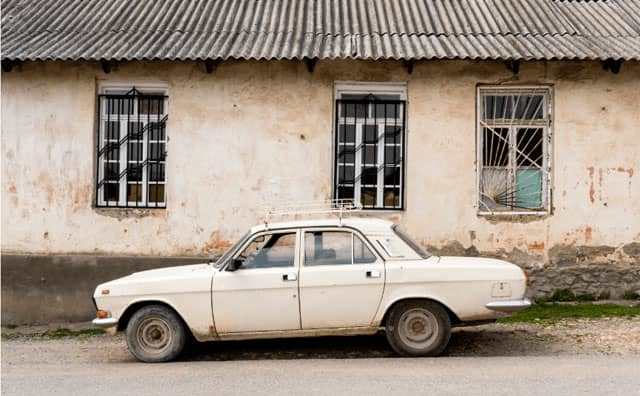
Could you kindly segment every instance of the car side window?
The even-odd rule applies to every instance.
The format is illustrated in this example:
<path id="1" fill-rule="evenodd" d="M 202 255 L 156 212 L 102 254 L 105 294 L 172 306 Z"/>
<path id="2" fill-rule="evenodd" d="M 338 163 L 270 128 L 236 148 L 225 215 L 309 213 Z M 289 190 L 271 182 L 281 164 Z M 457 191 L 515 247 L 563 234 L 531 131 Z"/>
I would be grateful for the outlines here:
<path id="1" fill-rule="evenodd" d="M 305 232 L 305 266 L 334 265 L 343 265 L 352 264 L 352 237 L 350 232 L 328 231 L 313 231 L 311 232 Z"/>
<path id="2" fill-rule="evenodd" d="M 376 257 L 363 242 L 359 237 L 350 232 L 338 231 L 310 231 L 305 233 L 305 253 L 304 266 L 310 266 L 333 265 L 345 265 L 371 263 L 376 261 Z"/>
<path id="3" fill-rule="evenodd" d="M 353 237 L 354 264 L 364 264 L 376 262 L 377 258 L 360 238 L 360 237 L 354 234 Z"/>
<path id="4" fill-rule="evenodd" d="M 236 259 L 243 263 L 237 269 L 269 268 L 276 267 L 290 267 L 294 266 L 296 235 L 295 231 L 288 233 L 281 233 L 265 234 L 255 237 Z"/>

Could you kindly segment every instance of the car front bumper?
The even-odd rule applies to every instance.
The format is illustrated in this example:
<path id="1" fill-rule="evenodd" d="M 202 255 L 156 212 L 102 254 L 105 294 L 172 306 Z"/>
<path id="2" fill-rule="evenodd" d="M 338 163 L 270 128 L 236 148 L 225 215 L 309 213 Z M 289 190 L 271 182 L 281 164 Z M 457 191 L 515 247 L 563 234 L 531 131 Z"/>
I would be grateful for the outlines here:
<path id="1" fill-rule="evenodd" d="M 94 326 L 101 328 L 108 328 L 116 326 L 118 324 L 118 320 L 115 318 L 107 318 L 99 319 L 101 318 L 97 318 L 92 321 L 92 322 Z"/>
<path id="2" fill-rule="evenodd" d="M 490 310 L 499 312 L 510 313 L 522 310 L 527 308 L 531 306 L 531 300 L 524 298 L 519 300 L 511 300 L 495 301 L 488 303 L 485 307 Z"/>

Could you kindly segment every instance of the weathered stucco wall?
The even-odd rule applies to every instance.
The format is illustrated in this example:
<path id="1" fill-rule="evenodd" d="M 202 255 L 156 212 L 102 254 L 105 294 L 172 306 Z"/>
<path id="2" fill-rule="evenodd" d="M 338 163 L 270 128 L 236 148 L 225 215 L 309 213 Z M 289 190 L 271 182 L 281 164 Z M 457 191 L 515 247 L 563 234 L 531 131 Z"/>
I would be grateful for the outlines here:
<path id="1" fill-rule="evenodd" d="M 412 234 L 437 251 L 504 256 L 528 268 L 542 292 L 558 285 L 552 268 L 567 274 L 584 266 L 622 270 L 629 287 L 640 287 L 640 104 L 640 63 L 626 62 L 618 75 L 603 70 L 599 62 L 525 62 L 516 77 L 499 62 L 443 61 L 418 63 L 410 75 L 400 62 L 320 61 L 312 74 L 300 62 L 226 62 L 222 63 L 213 74 L 207 74 L 195 63 L 123 63 L 106 75 L 96 63 L 26 63 L 2 75 L 2 249 L 4 253 L 194 256 L 217 252 L 260 219 L 262 205 L 269 202 L 330 198 L 332 187 L 332 117 L 334 81 L 406 81 L 408 85 L 408 133 L 406 165 L 406 211 L 382 214 L 403 223 Z M 486 218 L 476 215 L 475 136 L 476 85 L 481 83 L 554 84 L 553 215 L 533 218 Z M 95 92 L 100 81 L 167 83 L 169 90 L 167 210 L 139 211 L 94 209 L 95 147 Z M 589 285 L 606 284 L 607 279 L 584 280 Z M 621 277 L 610 281 L 619 286 Z"/>

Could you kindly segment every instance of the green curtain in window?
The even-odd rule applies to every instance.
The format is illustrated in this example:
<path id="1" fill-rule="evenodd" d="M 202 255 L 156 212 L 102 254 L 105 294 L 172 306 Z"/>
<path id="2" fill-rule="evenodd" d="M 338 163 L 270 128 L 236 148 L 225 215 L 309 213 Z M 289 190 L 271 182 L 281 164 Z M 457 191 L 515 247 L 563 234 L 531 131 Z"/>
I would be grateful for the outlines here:
<path id="1" fill-rule="evenodd" d="M 539 169 L 519 169 L 516 173 L 516 205 L 525 208 L 534 209 L 542 207 L 542 171 Z"/>

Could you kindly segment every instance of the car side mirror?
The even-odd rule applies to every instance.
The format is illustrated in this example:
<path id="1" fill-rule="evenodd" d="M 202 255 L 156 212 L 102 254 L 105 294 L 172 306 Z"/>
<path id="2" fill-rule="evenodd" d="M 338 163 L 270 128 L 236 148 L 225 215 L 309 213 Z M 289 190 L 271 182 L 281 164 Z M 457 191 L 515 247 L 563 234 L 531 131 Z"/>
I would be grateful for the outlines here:
<path id="1" fill-rule="evenodd" d="M 238 258 L 232 260 L 227 268 L 227 271 L 231 271 L 232 272 L 238 270 L 242 265 L 244 261 L 242 259 Z"/>

